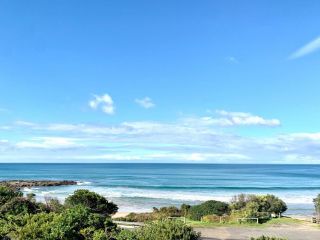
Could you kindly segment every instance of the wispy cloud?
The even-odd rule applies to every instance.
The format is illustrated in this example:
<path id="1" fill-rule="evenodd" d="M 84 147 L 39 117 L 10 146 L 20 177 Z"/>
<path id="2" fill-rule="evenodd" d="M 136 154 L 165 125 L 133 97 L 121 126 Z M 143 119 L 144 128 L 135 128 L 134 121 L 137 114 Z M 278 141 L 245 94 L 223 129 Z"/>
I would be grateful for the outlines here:
<path id="1" fill-rule="evenodd" d="M 55 137 L 49 136 L 51 137 L 35 137 L 31 139 L 17 142 L 16 145 L 19 148 L 25 148 L 46 149 L 73 149 L 82 145 L 78 143 L 76 143 L 76 139 L 72 138 L 62 137 Z"/>
<path id="2" fill-rule="evenodd" d="M 225 58 L 226 61 L 230 63 L 236 64 L 240 63 L 237 58 L 236 58 L 232 56 L 229 56 Z"/>
<path id="3" fill-rule="evenodd" d="M 220 109 L 209 116 L 190 119 L 178 119 L 173 122 L 155 122 L 147 121 L 125 122 L 112 125 L 53 123 L 42 124 L 23 121 L 16 122 L 8 126 L 16 134 L 16 139 L 6 140 L 3 136 L 0 142 L 0 160 L 6 161 L 10 159 L 16 161 L 32 160 L 69 161 L 136 161 L 159 162 L 174 161 L 178 162 L 189 161 L 224 163 L 297 163 L 304 161 L 308 163 L 320 163 L 320 132 L 304 132 L 276 135 L 268 137 L 251 137 L 230 132 L 220 127 L 259 126 L 276 126 L 280 124 L 280 120 L 263 118 L 251 113 L 235 112 L 228 112 Z"/>
<path id="4" fill-rule="evenodd" d="M 318 37 L 300 48 L 293 53 L 289 56 L 289 59 L 296 59 L 312 53 L 318 51 L 316 50 L 320 50 L 320 37 Z"/>
<path id="5" fill-rule="evenodd" d="M 217 116 L 207 116 L 198 118 L 192 117 L 194 118 L 187 118 L 184 120 L 190 123 L 193 122 L 194 124 L 203 125 L 222 126 L 226 127 L 233 126 L 264 126 L 273 127 L 280 126 L 281 124 L 280 120 L 276 119 L 267 119 L 250 113 L 242 112 L 230 112 L 223 110 L 218 110 L 215 112 Z"/>
<path id="6" fill-rule="evenodd" d="M 135 99 L 135 102 L 142 107 L 146 109 L 152 108 L 156 106 L 155 105 L 150 97 L 145 97 L 141 99 Z"/>
<path id="7" fill-rule="evenodd" d="M 217 113 L 218 114 L 226 118 L 230 125 L 252 125 L 269 126 L 273 127 L 274 126 L 279 126 L 280 124 L 280 120 L 276 119 L 266 119 L 260 116 L 254 115 L 250 113 L 240 112 L 230 112 L 223 110 L 218 110 Z"/>
<path id="8" fill-rule="evenodd" d="M 100 109 L 105 113 L 111 115 L 115 113 L 115 109 L 113 100 L 109 94 L 104 94 L 100 96 L 95 94 L 93 99 L 89 101 L 89 106 L 93 109 Z"/>

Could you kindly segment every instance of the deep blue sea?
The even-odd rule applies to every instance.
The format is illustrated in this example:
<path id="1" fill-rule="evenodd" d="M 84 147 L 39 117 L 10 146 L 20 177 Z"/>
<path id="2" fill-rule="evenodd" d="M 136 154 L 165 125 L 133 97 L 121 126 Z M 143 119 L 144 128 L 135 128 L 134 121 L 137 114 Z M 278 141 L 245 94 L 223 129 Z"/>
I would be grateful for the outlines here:
<path id="1" fill-rule="evenodd" d="M 320 192 L 320 165 L 245 165 L 223 164 L 113 164 L 107 163 L 105 164 L 0 164 L 0 180 L 17 179 L 35 179 L 74 180 L 78 181 L 78 185 L 74 186 L 49 187 L 43 188 L 24 189 L 25 192 L 34 192 L 41 201 L 47 196 L 55 197 L 62 200 L 76 189 L 84 188 L 98 192 L 118 204 L 121 212 L 140 211 L 149 211 L 154 207 L 170 205 L 179 205 L 183 203 L 193 204 L 212 199 L 224 201 L 229 201 L 233 195 L 241 193 L 252 193 L 261 194 L 272 193 L 282 198 L 290 206 L 286 214 L 310 215 L 313 211 L 312 199 Z"/>

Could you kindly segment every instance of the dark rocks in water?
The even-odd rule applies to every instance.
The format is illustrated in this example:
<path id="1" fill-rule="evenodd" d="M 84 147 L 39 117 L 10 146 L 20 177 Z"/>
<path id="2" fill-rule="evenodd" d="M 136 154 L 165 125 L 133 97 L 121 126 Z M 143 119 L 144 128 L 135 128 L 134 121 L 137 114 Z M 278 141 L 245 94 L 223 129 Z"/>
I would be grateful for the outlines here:
<path id="1" fill-rule="evenodd" d="M 0 181 L 0 185 L 8 185 L 16 188 L 31 187 L 38 187 L 57 186 L 72 185 L 76 185 L 77 183 L 76 181 L 62 180 L 9 180 L 7 181 Z"/>

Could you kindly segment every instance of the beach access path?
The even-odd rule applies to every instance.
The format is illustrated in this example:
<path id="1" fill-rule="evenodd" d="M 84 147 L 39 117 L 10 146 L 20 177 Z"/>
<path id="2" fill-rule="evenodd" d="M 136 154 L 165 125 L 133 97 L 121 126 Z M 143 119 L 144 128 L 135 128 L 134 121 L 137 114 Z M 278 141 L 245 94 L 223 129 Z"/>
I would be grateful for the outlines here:
<path id="1" fill-rule="evenodd" d="M 270 226 L 266 227 L 236 227 L 231 226 L 225 227 L 211 227 L 209 228 L 205 227 L 199 228 L 195 228 L 195 230 L 201 232 L 202 240 L 250 240 L 250 237 L 258 237 L 262 235 L 269 236 L 280 237 L 285 238 L 289 240 L 315 240 L 320 239 L 320 229 L 316 226 L 310 224 L 298 225 L 285 225 L 281 224 L 281 225 Z"/>

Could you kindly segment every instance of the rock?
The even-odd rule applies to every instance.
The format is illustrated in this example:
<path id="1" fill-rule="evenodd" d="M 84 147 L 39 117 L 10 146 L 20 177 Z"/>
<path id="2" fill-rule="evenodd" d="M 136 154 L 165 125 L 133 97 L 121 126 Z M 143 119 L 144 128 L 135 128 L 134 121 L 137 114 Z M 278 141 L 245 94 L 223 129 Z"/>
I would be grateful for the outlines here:
<path id="1" fill-rule="evenodd" d="M 76 181 L 62 180 L 9 180 L 7 181 L 0 181 L 0 185 L 8 185 L 16 188 L 31 187 L 38 187 L 57 186 L 72 185 L 76 185 L 77 183 Z"/>

